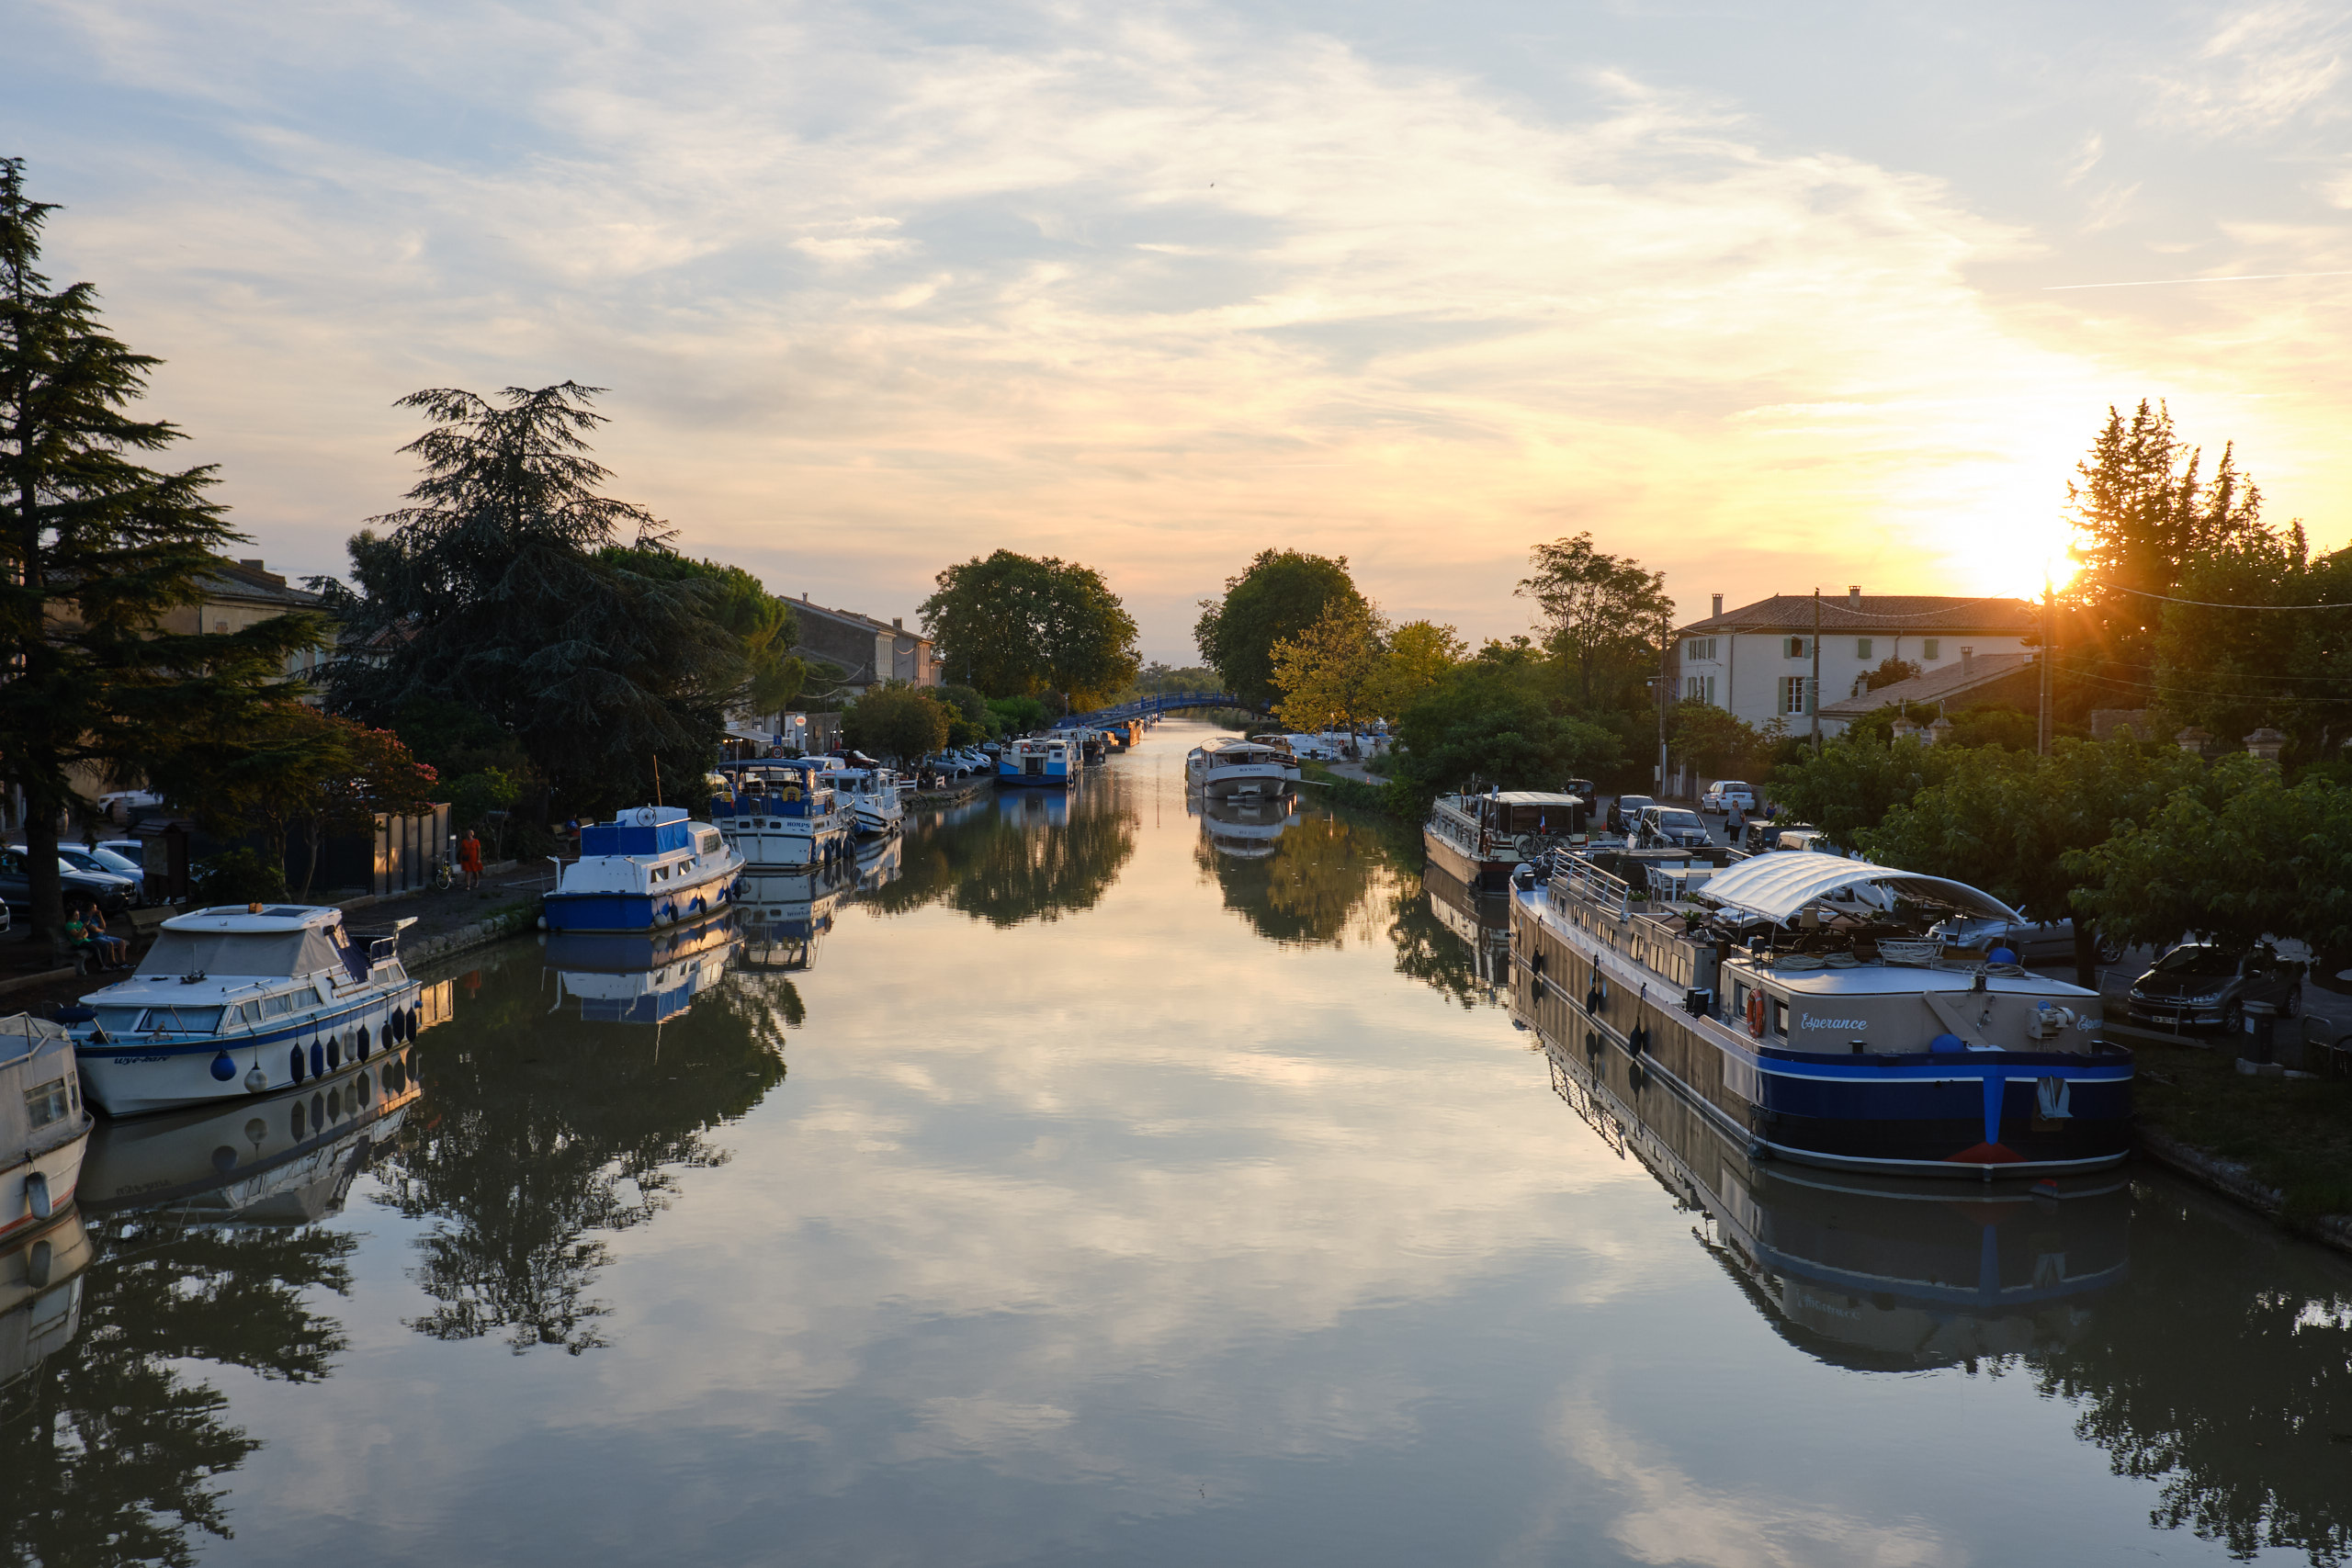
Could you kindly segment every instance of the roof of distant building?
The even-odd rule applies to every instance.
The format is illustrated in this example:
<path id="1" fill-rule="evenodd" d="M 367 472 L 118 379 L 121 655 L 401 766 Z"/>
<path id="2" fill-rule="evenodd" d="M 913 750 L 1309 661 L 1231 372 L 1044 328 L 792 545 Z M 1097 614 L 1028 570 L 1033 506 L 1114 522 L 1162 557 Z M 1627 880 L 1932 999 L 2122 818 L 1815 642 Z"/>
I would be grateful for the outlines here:
<path id="1" fill-rule="evenodd" d="M 1824 593 L 1819 600 L 1820 630 L 1825 634 L 1977 632 L 1997 635 L 2022 635 L 2036 628 L 2040 611 L 2032 603 L 2017 598 Z M 1678 637 L 1714 631 L 1764 631 L 1808 634 L 1814 629 L 1815 600 L 1809 594 L 1780 594 L 1680 626 Z"/>
<path id="2" fill-rule="evenodd" d="M 1950 661 L 1922 674 L 1820 706 L 1819 713 L 1823 718 L 1853 719 L 1897 703 L 1950 705 L 2036 665 L 2037 652 L 1977 654 L 1968 660 Z"/>
<path id="3" fill-rule="evenodd" d="M 899 622 L 886 622 L 858 612 L 815 605 L 809 597 L 805 594 L 801 600 L 786 602 L 799 611 L 808 612 L 867 627 L 876 632 L 922 641 L 931 640 L 918 630 L 907 627 Z"/>
<path id="4" fill-rule="evenodd" d="M 253 559 L 236 560 L 220 559 L 198 581 L 199 590 L 209 599 L 233 598 L 278 604 L 290 610 L 317 608 L 323 602 L 321 594 L 291 585 L 284 575 L 267 570 L 263 561 Z"/>

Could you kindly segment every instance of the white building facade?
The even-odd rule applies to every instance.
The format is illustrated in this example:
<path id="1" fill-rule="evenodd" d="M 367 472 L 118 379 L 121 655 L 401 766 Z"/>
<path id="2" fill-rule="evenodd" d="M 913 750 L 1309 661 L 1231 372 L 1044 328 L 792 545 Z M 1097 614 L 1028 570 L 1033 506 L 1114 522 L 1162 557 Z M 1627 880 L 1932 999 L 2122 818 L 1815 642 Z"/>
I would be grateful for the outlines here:
<path id="1" fill-rule="evenodd" d="M 1815 684 L 1816 599 L 1811 594 L 1781 594 L 1727 612 L 1718 593 L 1709 617 L 1680 628 L 1667 664 L 1673 696 L 1721 707 L 1758 728 L 1780 719 L 1792 733 L 1810 733 L 1817 708 L 1863 692 L 1868 675 L 1891 658 L 1907 661 L 1928 673 L 1973 657 L 2020 653 L 2038 646 L 2040 610 L 2025 599 L 1866 594 L 1853 585 L 1843 595 L 1822 594 L 1817 603 L 1818 689 Z M 1848 720 L 1821 714 L 1822 733 L 1834 736 Z"/>

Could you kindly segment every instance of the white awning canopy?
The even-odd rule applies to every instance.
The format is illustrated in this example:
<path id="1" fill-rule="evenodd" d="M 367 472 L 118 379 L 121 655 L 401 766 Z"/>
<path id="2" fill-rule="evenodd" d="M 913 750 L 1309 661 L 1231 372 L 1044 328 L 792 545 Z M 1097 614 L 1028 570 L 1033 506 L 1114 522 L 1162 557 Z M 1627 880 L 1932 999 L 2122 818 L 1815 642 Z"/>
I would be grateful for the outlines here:
<path id="1" fill-rule="evenodd" d="M 1890 908 L 1896 897 L 1941 905 L 1969 914 L 2019 921 L 2023 917 L 1993 897 L 1966 884 L 1814 852 L 1781 852 L 1758 855 L 1714 874 L 1699 892 L 1699 897 L 1782 923 L 1816 900 L 1840 898 Z"/>

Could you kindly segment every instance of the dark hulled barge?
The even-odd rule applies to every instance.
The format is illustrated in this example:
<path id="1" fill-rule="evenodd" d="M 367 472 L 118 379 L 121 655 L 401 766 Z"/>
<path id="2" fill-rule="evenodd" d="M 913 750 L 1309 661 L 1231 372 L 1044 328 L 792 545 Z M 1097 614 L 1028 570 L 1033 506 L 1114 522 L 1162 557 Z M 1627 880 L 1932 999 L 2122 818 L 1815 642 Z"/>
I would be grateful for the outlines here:
<path id="1" fill-rule="evenodd" d="M 1706 857 L 1601 852 L 1553 858 L 1549 878 L 1521 872 L 1512 901 L 1513 1000 L 1545 1034 L 1594 1053 L 1619 1052 L 1741 1140 L 1756 1157 L 1890 1175 L 2040 1178 L 2115 1166 L 2128 1152 L 2132 1053 L 2103 1042 L 2098 994 L 1926 937 L 1928 925 L 1952 912 L 2018 918 L 1996 898 L 1963 884 L 1815 852 L 1780 852 L 1713 866 Z"/>

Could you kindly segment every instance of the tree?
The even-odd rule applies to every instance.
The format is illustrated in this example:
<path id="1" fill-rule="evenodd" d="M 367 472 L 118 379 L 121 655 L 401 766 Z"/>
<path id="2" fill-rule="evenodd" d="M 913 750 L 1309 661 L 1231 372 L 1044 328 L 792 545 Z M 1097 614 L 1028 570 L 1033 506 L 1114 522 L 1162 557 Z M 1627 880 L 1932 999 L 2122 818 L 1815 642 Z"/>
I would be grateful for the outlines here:
<path id="1" fill-rule="evenodd" d="M 170 610 L 201 603 L 200 581 L 222 548 L 242 539 L 209 493 L 217 479 L 209 465 L 168 473 L 141 466 L 129 455 L 161 451 L 183 437 L 175 425 L 130 416 L 156 362 L 104 333 L 89 283 L 53 289 L 39 267 L 41 231 L 53 206 L 28 198 L 21 159 L 0 159 L 0 780 L 23 791 L 32 923 L 62 949 L 63 916 L 56 852 L 62 814 L 77 800 L 74 773 L 156 772 L 176 750 L 234 733 L 284 682 L 286 656 L 323 640 L 323 623 L 308 614 L 280 616 L 231 635 L 167 634 L 160 625 Z"/>
<path id="2" fill-rule="evenodd" d="M 673 582 L 693 581 L 707 584 L 710 592 L 705 613 L 734 640 L 746 670 L 742 705 L 755 716 L 775 713 L 793 701 L 809 681 L 810 664 L 792 652 L 798 640 L 798 621 L 789 601 L 770 592 L 758 579 L 746 570 L 710 559 L 687 558 L 661 544 L 641 543 L 632 546 L 607 546 L 600 554 L 603 559 L 655 581 Z"/>
<path id="3" fill-rule="evenodd" d="M 900 683 L 872 688 L 843 712 L 842 733 L 845 743 L 904 768 L 941 750 L 946 743 L 950 727 L 947 710 L 919 689 Z"/>
<path id="4" fill-rule="evenodd" d="M 1313 626 L 1273 647 L 1273 684 L 1282 696 L 1276 711 L 1281 722 L 1296 731 L 1316 732 L 1338 727 L 1352 729 L 1373 715 L 1373 696 L 1385 655 L 1382 643 L 1383 627 L 1375 609 L 1360 600 L 1335 599 Z"/>
<path id="5" fill-rule="evenodd" d="M 1851 845 L 1862 830 L 1877 827 L 1893 808 L 1906 804 L 1922 790 L 1943 780 L 1961 753 L 1958 748 L 1924 746 L 1909 739 L 1893 741 L 1860 733 L 1843 736 L 1825 746 L 1820 752 L 1780 762 L 1773 773 L 1771 796 L 1784 817 L 1819 828 L 1835 843 Z"/>
<path id="6" fill-rule="evenodd" d="M 454 827 L 479 829 L 492 839 L 492 860 L 503 858 L 504 821 L 521 795 L 520 782 L 503 769 L 492 767 L 456 778 L 449 788 Z"/>
<path id="7" fill-rule="evenodd" d="M 2099 863 L 2087 856 L 2120 831 L 2154 818 L 2174 791 L 2200 778 L 2203 765 L 2173 747 L 2124 739 L 2109 742 L 2061 739 L 2048 757 L 2000 749 L 1929 748 L 1950 753 L 1943 778 L 1888 812 L 1881 825 L 1857 833 L 1860 847 L 1881 863 L 1971 883 L 2043 920 L 2055 920 L 2076 909 L 2075 895 L 2100 879 Z M 2085 907 L 2075 920 L 2075 959 L 2078 983 L 2096 988 L 2096 933 L 2105 929 L 2097 911 Z"/>
<path id="8" fill-rule="evenodd" d="M 1919 676 L 1923 671 L 1922 665 L 1891 655 L 1865 675 L 1865 689 L 1871 692 Z"/>
<path id="9" fill-rule="evenodd" d="M 1759 765 L 1765 740 L 1756 728 L 1725 709 L 1694 699 L 1679 701 L 1669 715 L 1668 744 L 1671 754 L 1685 758 L 1708 777 L 1754 779 L 1764 771 Z"/>
<path id="10" fill-rule="evenodd" d="M 2210 479 L 2200 477 L 2201 451 L 2177 439 L 2167 408 L 2143 400 L 2128 420 L 2114 407 L 2068 487 L 2068 517 L 2077 538 L 2072 553 L 2082 568 L 2065 591 L 2064 672 L 2090 702 L 2118 706 L 2145 694 L 2165 608 L 2162 597 L 2175 595 L 2193 561 L 2230 547 L 2263 537 L 2258 488 L 2235 469 L 2233 451 L 2227 446 Z"/>
<path id="11" fill-rule="evenodd" d="M 537 770 L 576 807 L 593 809 L 653 794 L 655 770 L 674 780 L 699 776 L 716 757 L 728 709 L 742 702 L 750 678 L 741 641 L 713 618 L 722 592 L 707 575 L 600 555 L 628 527 L 640 550 L 662 545 L 662 526 L 643 509 L 600 493 L 608 473 L 589 457 L 588 434 L 605 421 L 588 407 L 599 389 L 567 382 L 537 389 L 506 388 L 499 402 L 460 389 L 431 389 L 400 400 L 436 423 L 408 447 L 425 470 L 402 508 L 378 519 L 390 533 L 362 532 L 350 545 L 357 591 L 325 585 L 356 651 L 332 667 L 337 706 L 379 723 L 423 701 L 474 708 L 519 741 Z"/>
<path id="12" fill-rule="evenodd" d="M 1032 733 L 1044 728 L 1051 716 L 1045 705 L 1034 697 L 1020 696 L 989 701 L 986 707 L 1001 736 L 1015 736 Z"/>
<path id="13" fill-rule="evenodd" d="M 926 634 L 937 644 L 944 671 L 991 699 L 1058 694 L 1070 707 L 1088 706 L 1132 683 L 1141 665 L 1136 649 L 1136 625 L 1097 571 L 1081 564 L 1002 550 L 944 569 L 935 577 L 936 591 L 919 607 Z"/>
<path id="14" fill-rule="evenodd" d="M 1537 603 L 1546 621 L 1545 644 L 1566 662 L 1576 701 L 1585 713 L 1621 701 L 1627 686 L 1656 672 L 1660 649 L 1671 639 L 1674 602 L 1665 592 L 1663 573 L 1647 570 L 1631 557 L 1617 557 L 1595 549 L 1589 532 L 1534 547 L 1531 558 L 1534 569 L 1516 591 Z"/>
<path id="15" fill-rule="evenodd" d="M 1392 721 L 1435 687 L 1463 660 L 1467 649 L 1454 626 L 1418 619 L 1395 627 L 1387 636 L 1385 655 L 1376 665 L 1366 700 L 1372 713 Z"/>
<path id="16" fill-rule="evenodd" d="M 1508 788 L 1558 789 L 1568 777 L 1613 767 L 1618 756 L 1615 738 L 1595 725 L 1555 712 L 1529 676 L 1541 666 L 1517 666 L 1481 659 L 1461 666 L 1400 716 L 1396 728 L 1400 744 L 1397 773 L 1390 788 L 1399 813 L 1419 820 L 1434 795 L 1476 782 Z"/>
<path id="17" fill-rule="evenodd" d="M 2233 946 L 2245 946 L 2268 936 L 2309 942 L 2330 973 L 2352 959 L 2352 791 L 2327 778 L 2312 778 L 2290 788 L 2273 769 L 2243 754 L 2223 759 L 2206 775 L 2174 790 L 2148 820 L 2130 822 L 2104 841 L 2077 851 L 2069 868 L 2084 887 L 2076 902 L 2108 931 L 2135 943 L 2167 944 L 2187 934 Z"/>
<path id="18" fill-rule="evenodd" d="M 1266 707 L 1277 699 L 1272 657 L 1275 647 L 1313 626 L 1335 600 L 1363 607 L 1364 602 L 1350 577 L 1346 558 L 1330 558 L 1288 550 L 1263 550 L 1242 575 L 1228 579 L 1223 599 L 1201 601 L 1202 615 L 1195 627 L 1195 640 L 1204 660 L 1217 672 L 1225 690 L 1250 704 Z"/>
<path id="19" fill-rule="evenodd" d="M 956 748 L 972 746 L 990 738 L 995 727 L 986 701 L 977 690 L 963 684 L 949 684 L 927 690 L 927 694 L 943 707 L 948 715 L 949 729 L 946 745 Z"/>

